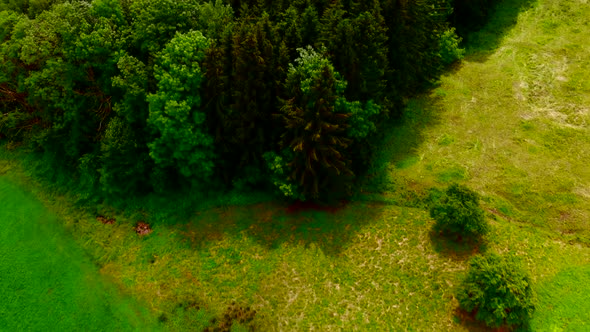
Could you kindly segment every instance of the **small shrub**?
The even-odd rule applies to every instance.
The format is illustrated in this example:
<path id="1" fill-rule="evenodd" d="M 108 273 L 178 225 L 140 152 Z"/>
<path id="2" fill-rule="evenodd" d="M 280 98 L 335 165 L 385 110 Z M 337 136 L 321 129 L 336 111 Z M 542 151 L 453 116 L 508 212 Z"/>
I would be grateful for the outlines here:
<path id="1" fill-rule="evenodd" d="M 457 298 L 462 309 L 475 315 L 475 319 L 484 322 L 488 327 L 513 326 L 521 326 L 527 323 L 535 309 L 535 295 L 528 275 L 512 257 L 505 258 L 495 254 L 489 254 L 485 256 L 478 255 L 473 257 L 470 262 L 470 269 L 466 278 L 460 287 Z"/>
<path id="2" fill-rule="evenodd" d="M 289 178 L 289 164 L 288 160 L 292 160 L 293 154 L 289 149 L 285 149 L 279 154 L 272 152 L 267 152 L 263 156 L 267 164 L 270 174 L 269 180 L 276 189 L 278 191 L 287 198 L 295 200 L 305 201 L 306 199 L 302 189 L 297 183 Z"/>
<path id="3" fill-rule="evenodd" d="M 465 54 L 465 49 L 459 47 L 459 45 L 462 40 L 456 33 L 455 28 L 450 28 L 442 33 L 439 38 L 440 50 L 439 52 L 443 65 L 446 66 L 453 63 L 453 62 L 462 60 Z"/>
<path id="4" fill-rule="evenodd" d="M 436 221 L 435 230 L 445 233 L 452 236 L 456 236 L 458 241 L 461 241 L 463 237 L 476 237 L 484 235 L 489 231 L 489 225 L 484 217 L 484 213 L 479 204 L 479 195 L 465 186 L 456 184 L 452 184 L 438 200 L 434 202 L 430 209 L 430 215 Z"/>

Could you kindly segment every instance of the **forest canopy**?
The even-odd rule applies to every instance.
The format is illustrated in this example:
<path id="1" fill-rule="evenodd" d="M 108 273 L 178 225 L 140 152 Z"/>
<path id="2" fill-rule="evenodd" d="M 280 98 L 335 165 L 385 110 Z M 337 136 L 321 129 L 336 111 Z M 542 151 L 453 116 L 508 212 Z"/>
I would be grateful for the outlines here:
<path id="1" fill-rule="evenodd" d="M 107 195 L 127 195 L 185 187 L 201 190 L 256 187 L 273 190 L 280 196 L 295 199 L 324 200 L 349 196 L 357 179 L 370 165 L 375 142 L 386 128 L 386 120 L 400 116 L 404 99 L 434 82 L 445 66 L 463 57 L 456 32 L 475 28 L 493 5 L 493 0 L 385 0 L 363 1 L 335 0 L 245 0 L 96 0 L 92 1 L 34 0 L 1 0 L 0 11 L 0 139 L 25 144 L 54 167 L 66 168 L 87 188 Z"/>

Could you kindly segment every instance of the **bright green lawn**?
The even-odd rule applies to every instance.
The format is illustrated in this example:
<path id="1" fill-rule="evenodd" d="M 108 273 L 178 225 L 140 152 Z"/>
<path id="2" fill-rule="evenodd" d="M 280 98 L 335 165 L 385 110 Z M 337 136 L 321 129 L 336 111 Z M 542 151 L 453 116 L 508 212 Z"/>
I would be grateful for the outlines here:
<path id="1" fill-rule="evenodd" d="M 155 318 L 151 318 L 148 312 L 129 299 L 119 295 L 115 287 L 104 282 L 102 277 L 74 241 L 66 234 L 54 215 L 44 208 L 41 202 L 4 177 L 0 176 L 0 288 L 0 331 L 87 331 L 146 330 L 152 325 L 148 318 L 155 322 Z"/>
<path id="2" fill-rule="evenodd" d="M 464 62 L 442 77 L 439 86 L 430 93 L 410 101 L 403 123 L 390 130 L 374 168 L 356 201 L 337 213 L 313 212 L 287 215 L 284 204 L 272 203 L 236 206 L 225 203 L 190 209 L 199 200 L 189 197 L 136 199 L 124 212 L 101 206 L 82 211 L 72 203 L 85 195 L 60 196 L 18 176 L 17 166 L 6 175 L 32 191 L 54 212 L 105 274 L 151 309 L 163 322 L 158 326 L 170 330 L 200 329 L 217 323 L 231 303 L 258 311 L 252 324 L 260 331 L 356 331 L 472 331 L 480 328 L 458 318 L 453 293 L 466 272 L 468 258 L 479 250 L 517 254 L 531 275 L 540 302 L 530 327 L 535 331 L 590 331 L 590 279 L 590 109 L 590 4 L 585 0 L 508 0 L 486 29 L 470 37 L 472 48 Z M 423 206 L 431 188 L 443 188 L 452 181 L 462 182 L 480 193 L 493 230 L 479 248 L 453 245 L 431 234 L 432 221 Z M 154 234 L 140 239 L 133 233 L 132 224 L 141 218 L 153 224 Z M 95 219 L 97 213 L 117 217 L 116 225 L 100 225 Z M 83 285 L 78 274 L 71 276 L 73 285 Z"/>

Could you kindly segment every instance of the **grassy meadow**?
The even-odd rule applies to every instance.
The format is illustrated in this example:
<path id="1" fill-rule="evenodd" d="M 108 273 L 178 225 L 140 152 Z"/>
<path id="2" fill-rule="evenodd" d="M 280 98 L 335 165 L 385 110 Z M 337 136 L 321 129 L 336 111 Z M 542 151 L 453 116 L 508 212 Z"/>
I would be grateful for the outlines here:
<path id="1" fill-rule="evenodd" d="M 56 216 L 46 210 L 40 201 L 4 177 L 0 176 L 0 201 L 2 205 L 0 212 L 0 224 L 2 228 L 0 235 L 0 296 L 2 303 L 0 310 L 0 331 L 63 331 L 148 330 L 155 325 L 150 312 L 128 296 L 123 296 L 112 283 L 106 282 L 91 261 L 69 235 L 65 233 Z"/>
<path id="2" fill-rule="evenodd" d="M 590 2 L 583 0 L 506 0 L 484 30 L 469 36 L 468 56 L 443 76 L 434 89 L 409 101 L 403 121 L 392 128 L 359 194 L 348 206 L 331 211 L 288 211 L 287 205 L 255 197 L 232 196 L 213 198 L 187 197 L 130 199 L 125 211 L 102 205 L 90 207 L 77 203 L 85 200 L 84 194 L 59 194 L 31 180 L 26 170 L 4 150 L 0 156 L 0 193 L 3 204 L 0 220 L 3 226 L 1 263 L 0 296 L 10 299 L 0 318 L 0 325 L 42 327 L 69 313 L 81 319 L 66 320 L 64 329 L 84 327 L 121 330 L 148 329 L 179 331 L 231 326 L 231 331 L 406 331 L 487 331 L 458 312 L 454 291 L 466 273 L 468 258 L 478 252 L 516 253 L 530 273 L 538 296 L 538 306 L 529 328 L 534 331 L 590 331 L 590 166 L 590 26 Z M 433 223 L 426 208 L 430 197 L 452 182 L 460 182 L 479 192 L 493 231 L 478 246 L 456 245 L 430 231 Z M 149 221 L 155 232 L 140 239 L 132 227 L 139 220 Z M 58 220 L 66 230 L 38 231 L 45 219 Z M 116 218 L 114 225 L 103 225 L 95 219 L 98 214 Z M 120 291 L 95 286 L 101 279 L 114 283 Z M 149 315 L 122 297 L 121 291 L 149 310 Z M 50 292 L 46 283 L 53 279 L 59 286 Z M 87 256 L 78 253 L 82 247 Z"/>

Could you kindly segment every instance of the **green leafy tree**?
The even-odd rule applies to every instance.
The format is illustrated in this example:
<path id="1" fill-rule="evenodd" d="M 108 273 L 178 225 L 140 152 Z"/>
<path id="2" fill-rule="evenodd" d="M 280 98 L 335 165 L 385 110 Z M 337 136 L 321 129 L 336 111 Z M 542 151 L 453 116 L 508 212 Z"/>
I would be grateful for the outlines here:
<path id="1" fill-rule="evenodd" d="M 166 44 L 174 37 L 176 33 L 185 33 L 191 30 L 198 30 L 199 14 L 199 3 L 202 1 L 194 0 L 177 1 L 173 0 L 133 0 L 130 5 L 131 25 L 130 39 L 139 51 L 139 53 L 130 53 L 151 65 L 151 59 L 155 58 L 157 52 L 163 49 Z"/>
<path id="2" fill-rule="evenodd" d="M 223 0 L 214 0 L 202 3 L 199 7 L 198 23 L 199 29 L 208 39 L 220 39 L 226 27 L 232 23 L 234 16 L 234 11 L 231 6 L 224 4 Z"/>
<path id="3" fill-rule="evenodd" d="M 457 298 L 462 309 L 475 314 L 475 318 L 490 327 L 497 328 L 503 326 L 523 326 L 532 318 L 536 305 L 536 297 L 531 284 L 531 279 L 525 271 L 512 256 L 504 257 L 494 254 L 488 254 L 484 256 L 478 255 L 472 258 L 469 263 L 470 268 L 465 279 L 458 289 Z"/>
<path id="4" fill-rule="evenodd" d="M 283 149 L 279 154 L 272 152 L 268 152 L 264 154 L 264 158 L 267 163 L 268 168 L 270 172 L 270 182 L 284 197 L 294 200 L 306 201 L 306 198 L 300 185 L 290 177 L 291 169 L 289 166 L 289 161 L 294 159 L 293 152 L 289 149 Z"/>
<path id="5" fill-rule="evenodd" d="M 31 106 L 40 117 L 42 130 L 35 136 L 35 140 L 43 150 L 52 152 L 65 162 L 74 165 L 81 156 L 95 150 L 100 133 L 105 128 L 106 120 L 112 110 L 108 93 L 111 85 L 110 76 L 114 69 L 113 49 L 117 48 L 112 24 L 105 19 L 94 21 L 88 11 L 88 7 L 78 3 L 66 3 L 57 5 L 42 13 L 33 21 L 23 21 L 23 25 L 14 28 L 20 31 L 15 33 L 19 59 L 25 67 L 25 73 L 21 89 L 28 95 L 27 100 Z"/>
<path id="6" fill-rule="evenodd" d="M 28 102 L 26 93 L 22 91 L 22 78 L 26 70 L 24 63 L 18 59 L 18 44 L 13 36 L 16 25 L 22 25 L 23 21 L 28 21 L 27 17 L 12 11 L 0 11 L 0 114 L 0 137 L 7 137 L 11 140 L 21 140 L 28 132 L 38 120 Z"/>
<path id="7" fill-rule="evenodd" d="M 468 238 L 481 236 L 488 233 L 490 227 L 488 223 L 485 219 L 484 213 L 479 204 L 479 195 L 473 191 L 466 187 L 458 184 L 452 184 L 447 189 L 443 195 L 434 203 L 430 209 L 430 215 L 436 222 L 434 229 L 452 236 L 456 236 L 459 241 L 466 237 Z"/>
<path id="8" fill-rule="evenodd" d="M 119 117 L 112 117 L 108 124 L 104 136 L 101 141 L 100 150 L 100 169 L 98 169 L 100 176 L 100 189 L 105 193 L 118 196 L 133 193 L 145 192 L 148 187 L 149 179 L 149 171 L 151 164 L 142 139 L 127 121 Z"/>
<path id="9" fill-rule="evenodd" d="M 121 195 L 142 192 L 149 190 L 150 174 L 154 168 L 154 161 L 150 158 L 148 145 L 151 137 L 147 122 L 149 115 L 149 105 L 147 101 L 147 84 L 149 72 L 147 66 L 136 58 L 121 51 L 117 64 L 118 74 L 112 78 L 113 117 L 109 121 L 100 143 L 100 185 L 102 191 L 111 195 Z"/>
<path id="10" fill-rule="evenodd" d="M 41 13 L 46 10 L 50 9 L 53 5 L 66 2 L 64 0 L 2 0 L 0 3 L 0 11 L 6 10 L 28 15 L 30 18 L 34 18 Z"/>
<path id="11" fill-rule="evenodd" d="M 208 132 L 205 124 L 206 116 L 201 106 L 201 86 L 204 76 L 201 70 L 201 63 L 205 56 L 205 51 L 209 44 L 209 40 L 196 30 L 185 34 L 178 33 L 166 46 L 160 55 L 154 69 L 158 88 L 156 93 L 148 96 L 149 108 L 149 115 L 148 124 L 154 131 L 156 138 L 149 144 L 150 155 L 157 164 L 164 166 L 174 166 L 183 176 L 200 180 L 208 179 L 213 172 L 215 156 L 213 146 L 213 138 Z"/>

